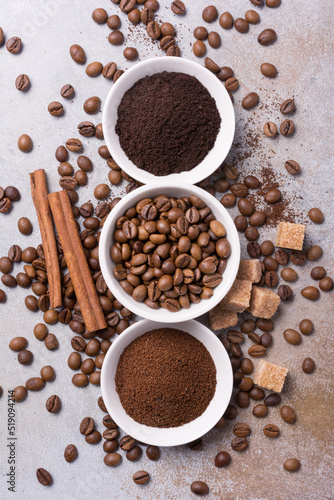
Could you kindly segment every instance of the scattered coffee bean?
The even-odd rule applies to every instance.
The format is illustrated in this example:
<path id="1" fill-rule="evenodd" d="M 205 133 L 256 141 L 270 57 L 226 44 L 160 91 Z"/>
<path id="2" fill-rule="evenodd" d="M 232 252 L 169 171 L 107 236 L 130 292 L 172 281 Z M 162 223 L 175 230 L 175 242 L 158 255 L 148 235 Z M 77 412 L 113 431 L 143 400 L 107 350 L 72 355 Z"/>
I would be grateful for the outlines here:
<path id="1" fill-rule="evenodd" d="M 149 459 L 154 461 L 159 459 L 160 457 L 160 451 L 159 447 L 150 445 L 152 446 L 148 446 L 146 450 L 146 454 Z"/>
<path id="2" fill-rule="evenodd" d="M 221 38 L 219 34 L 217 32 L 213 31 L 209 33 L 208 38 L 208 42 L 210 46 L 211 47 L 215 49 L 219 48 L 221 45 Z"/>
<path id="3" fill-rule="evenodd" d="M 50 486 L 52 483 L 52 477 L 48 471 L 47 471 L 43 468 L 38 468 L 36 471 L 37 481 L 38 479 L 39 483 L 45 486 Z"/>
<path id="4" fill-rule="evenodd" d="M 170 23 L 166 22 L 161 25 L 161 32 L 163 36 L 174 36 L 175 34 L 175 29 L 173 25 Z M 195 38 L 197 38 L 196 35 Z"/>
<path id="5" fill-rule="evenodd" d="M 254 92 L 252 92 L 247 95 L 246 95 L 242 101 L 242 107 L 247 110 L 254 108 L 258 103 L 259 101 L 259 95 Z"/>
<path id="6" fill-rule="evenodd" d="M 244 451 L 248 446 L 248 441 L 246 437 L 237 437 L 233 439 L 231 445 L 233 450 L 238 451 Z"/>
<path id="7" fill-rule="evenodd" d="M 14 36 L 7 40 L 6 47 L 9 52 L 13 54 L 17 54 L 21 52 L 22 48 L 22 41 L 20 37 Z"/>
<path id="8" fill-rule="evenodd" d="M 264 434 L 268 437 L 273 438 L 278 437 L 280 433 L 279 429 L 276 425 L 272 424 L 267 424 L 263 429 Z"/>
<path id="9" fill-rule="evenodd" d="M 294 458 L 290 458 L 285 461 L 283 465 L 284 469 L 290 472 L 294 472 L 298 471 L 301 465 L 299 460 L 298 460 Z"/>
<path id="10" fill-rule="evenodd" d="M 63 98 L 71 99 L 74 95 L 74 90 L 73 86 L 69 84 L 65 84 L 61 89 L 60 93 Z"/>
<path id="11" fill-rule="evenodd" d="M 103 65 L 99 62 L 93 62 L 88 65 L 87 66 L 85 71 L 88 76 L 93 78 L 98 76 L 102 73 L 103 67 Z"/>
<path id="12" fill-rule="evenodd" d="M 24 349 L 20 351 L 18 355 L 18 360 L 20 364 L 27 365 L 31 364 L 33 360 L 33 355 L 31 351 Z"/>
<path id="13" fill-rule="evenodd" d="M 313 359 L 308 357 L 304 359 L 302 365 L 302 369 L 304 373 L 309 374 L 313 373 L 315 369 L 315 363 Z"/>
<path id="14" fill-rule="evenodd" d="M 0 303 L 5 303 L 7 298 L 5 293 L 1 288 L 0 290 Z"/>
<path id="15" fill-rule="evenodd" d="M 15 85 L 18 91 L 26 91 L 30 86 L 30 82 L 29 78 L 26 74 L 22 74 L 18 76 L 15 81 Z"/>
<path id="16" fill-rule="evenodd" d="M 289 406 L 285 405 L 286 406 L 281 407 L 280 412 L 282 419 L 286 422 L 290 424 L 294 424 L 296 421 L 297 420 L 296 415 L 293 409 Z"/>
<path id="17" fill-rule="evenodd" d="M 320 296 L 320 292 L 319 291 L 316 287 L 312 286 L 306 286 L 308 287 L 304 287 L 301 291 L 301 295 L 309 300 L 314 301 L 318 300 Z"/>
<path id="18" fill-rule="evenodd" d="M 139 446 L 135 445 L 131 450 L 127 451 L 126 456 L 127 459 L 132 462 L 138 461 L 141 458 L 142 454 L 142 450 Z"/>
<path id="19" fill-rule="evenodd" d="M 238 437 L 245 437 L 249 436 L 250 432 L 251 432 L 250 428 L 248 424 L 240 423 L 239 423 L 235 425 L 233 429 L 233 433 Z"/>
<path id="20" fill-rule="evenodd" d="M 48 382 L 53 381 L 55 377 L 55 373 L 53 368 L 50 366 L 45 366 L 41 368 L 40 374 L 44 381 Z"/>
<path id="21" fill-rule="evenodd" d="M 228 29 L 232 28 L 233 24 L 233 19 L 232 15 L 228 12 L 223 12 L 225 13 L 222 13 L 219 19 L 219 23 L 222 28 L 224 29 Z"/>
<path id="22" fill-rule="evenodd" d="M 195 481 L 190 485 L 191 492 L 197 495 L 204 495 L 208 494 L 209 490 L 209 488 L 207 484 L 205 482 L 201 481 Z"/>
<path id="23" fill-rule="evenodd" d="M 225 81 L 225 87 L 228 91 L 232 92 L 237 90 L 239 87 L 239 82 L 237 78 L 233 77 L 229 78 Z"/>
<path id="24" fill-rule="evenodd" d="M 104 461 L 105 465 L 109 466 L 114 467 L 118 466 L 121 462 L 122 460 L 122 456 L 118 453 L 112 452 L 114 453 L 107 453 L 104 458 Z"/>
<path id="25" fill-rule="evenodd" d="M 86 100 L 83 106 L 84 111 L 88 114 L 95 114 L 98 112 L 99 112 L 101 105 L 101 101 L 98 97 L 94 96 L 95 97 L 91 97 Z"/>
<path id="26" fill-rule="evenodd" d="M 256 11 L 252 10 L 248 10 L 245 14 L 245 18 L 248 23 L 252 24 L 256 24 L 260 22 L 260 17 L 258 13 Z"/>
<path id="27" fill-rule="evenodd" d="M 133 61 L 137 59 L 138 57 L 138 52 L 136 48 L 132 47 L 128 47 L 124 49 L 123 54 L 126 59 L 130 61 Z"/>
<path id="28" fill-rule="evenodd" d="M 41 341 L 44 340 L 47 335 L 48 331 L 47 326 L 41 323 L 37 323 L 39 324 L 36 324 L 33 331 L 36 338 Z"/>
<path id="29" fill-rule="evenodd" d="M 295 175 L 299 174 L 300 170 L 300 166 L 296 161 L 292 160 L 287 160 L 285 163 L 285 167 L 289 174 L 290 173 L 291 175 Z"/>
<path id="30" fill-rule="evenodd" d="M 92 19 L 98 24 L 103 24 L 107 21 L 108 17 L 108 15 L 105 9 L 101 8 L 96 8 L 92 13 Z"/>
<path id="31" fill-rule="evenodd" d="M 150 478 L 150 474 L 145 471 L 139 471 L 133 474 L 133 481 L 137 484 L 142 485 L 146 484 L 149 480 Z M 174 4 L 177 3 L 183 3 L 178 1 L 173 2 Z"/>
<path id="32" fill-rule="evenodd" d="M 26 235 L 30 235 L 32 231 L 32 225 L 29 219 L 25 217 L 23 217 L 18 220 L 18 228 L 21 234 Z"/>
<path id="33" fill-rule="evenodd" d="M 281 200 L 282 194 L 280 190 L 276 188 L 271 188 L 265 195 L 265 201 L 268 203 L 276 203 Z"/>
<path id="34" fill-rule="evenodd" d="M 26 338 L 24 337 L 14 337 L 9 343 L 9 348 L 13 351 L 17 352 L 25 349 L 26 348 L 28 343 Z"/>
<path id="35" fill-rule="evenodd" d="M 265 30 L 261 32 L 257 39 L 260 44 L 264 46 L 267 46 L 272 44 L 276 41 L 277 37 L 277 36 L 276 32 L 272 29 L 265 29 Z"/>
<path id="36" fill-rule="evenodd" d="M 202 41 L 206 40 L 208 36 L 208 32 L 206 28 L 201 26 L 197 27 L 196 27 L 193 33 L 194 37 L 198 40 L 202 40 Z M 163 28 L 163 24 L 162 27 L 160 28 Z"/>
<path id="37" fill-rule="evenodd" d="M 216 21 L 218 17 L 218 11 L 216 7 L 212 5 L 210 5 L 203 10 L 202 15 L 203 20 L 208 23 L 211 23 Z"/>
<path id="38" fill-rule="evenodd" d="M 247 33 L 249 30 L 249 24 L 246 19 L 241 18 L 237 18 L 234 22 L 234 26 L 237 31 L 241 33 Z"/>
<path id="39" fill-rule="evenodd" d="M 264 391 L 258 387 L 253 387 L 251 391 L 249 393 L 250 398 L 257 401 L 260 400 L 264 399 L 265 395 Z"/>
<path id="40" fill-rule="evenodd" d="M 217 468 L 220 468 L 228 466 L 231 462 L 231 457 L 229 453 L 224 451 L 223 451 L 221 452 L 220 452 L 216 455 L 214 463 Z"/>
<path id="41" fill-rule="evenodd" d="M 314 326 L 311 320 L 307 319 L 303 319 L 299 324 L 299 328 L 302 334 L 306 335 L 310 335 L 314 330 Z"/>
<path id="42" fill-rule="evenodd" d="M 298 275 L 294 269 L 290 268 L 283 268 L 281 272 L 281 276 L 285 281 L 290 282 L 294 282 L 298 279 Z"/>
<path id="43" fill-rule="evenodd" d="M 300 344 L 302 340 L 301 336 L 296 330 L 292 329 L 286 329 L 283 333 L 283 335 L 286 341 L 292 345 L 298 345 Z"/>
<path id="44" fill-rule="evenodd" d="M 270 78 L 273 78 L 277 76 L 277 70 L 275 66 L 273 64 L 269 63 L 262 63 L 260 67 L 260 70 L 263 75 Z"/>
<path id="45" fill-rule="evenodd" d="M 277 293 L 283 302 L 284 301 L 288 301 L 292 299 L 293 297 L 293 292 L 289 285 L 280 285 L 277 291 Z"/>
<path id="46" fill-rule="evenodd" d="M 16 403 L 21 402 L 26 399 L 28 393 L 26 387 L 22 386 L 17 386 L 14 390 L 15 401 Z"/>
<path id="47" fill-rule="evenodd" d="M 31 151 L 33 146 L 32 140 L 29 135 L 25 134 L 24 134 L 20 136 L 18 140 L 18 146 L 19 150 L 26 153 Z"/>
<path id="48" fill-rule="evenodd" d="M 124 41 L 124 36 L 122 32 L 118 30 L 114 30 L 108 35 L 108 39 L 109 43 L 115 46 L 117 46 L 121 45 Z"/>
<path id="49" fill-rule="evenodd" d="M 28 390 L 31 391 L 38 391 L 44 388 L 45 384 L 45 382 L 42 378 L 38 377 L 33 377 L 27 380 L 25 385 Z"/>
<path id="50" fill-rule="evenodd" d="M 323 222 L 324 218 L 324 216 L 321 210 L 317 208 L 311 208 L 308 213 L 308 215 L 311 221 L 317 224 L 321 224 Z"/>
<path id="51" fill-rule="evenodd" d="M 265 135 L 270 138 L 274 138 L 277 134 L 277 126 L 272 122 L 266 122 L 263 129 Z"/>
<path id="52" fill-rule="evenodd" d="M 60 399 L 58 396 L 54 395 L 53 395 L 49 397 L 46 402 L 46 408 L 49 413 L 57 413 L 60 411 L 61 405 Z"/>
<path id="53" fill-rule="evenodd" d="M 272 393 L 267 396 L 266 396 L 264 400 L 264 404 L 267 406 L 275 406 L 281 403 L 281 397 L 279 394 L 275 393 Z"/>
<path id="54" fill-rule="evenodd" d="M 94 430 L 94 431 L 85 437 L 85 441 L 89 444 L 97 444 L 101 441 L 102 437 L 100 432 L 96 430 Z"/>
<path id="55" fill-rule="evenodd" d="M 292 113 L 296 110 L 296 106 L 294 100 L 292 99 L 287 99 L 281 104 L 280 109 L 281 113 L 284 114 L 288 114 Z"/>
<path id="56" fill-rule="evenodd" d="M 62 104 L 56 101 L 52 101 L 48 106 L 48 110 L 51 115 L 54 116 L 58 117 L 62 115 L 64 111 L 63 106 Z"/>
<path id="57" fill-rule="evenodd" d="M 85 64 L 86 60 L 86 56 L 85 52 L 83 48 L 77 44 L 75 44 L 70 47 L 70 54 L 72 59 L 78 64 Z"/>
<path id="58" fill-rule="evenodd" d="M 255 406 L 252 411 L 253 415 L 259 418 L 263 418 L 267 416 L 268 414 L 268 407 L 264 404 L 259 404 Z"/>
<path id="59" fill-rule="evenodd" d="M 95 424 L 94 420 L 90 417 L 85 417 L 82 421 L 79 429 L 81 434 L 86 435 L 90 434 L 94 430 L 95 426 Z"/>
<path id="60" fill-rule="evenodd" d="M 333 279 L 328 276 L 323 278 L 319 281 L 319 287 L 322 291 L 327 292 L 332 290 L 333 288 Z"/>
<path id="61" fill-rule="evenodd" d="M 193 45 L 193 52 L 196 57 L 203 57 L 206 53 L 206 47 L 203 41 L 201 40 L 196 40 Z"/>
<path id="62" fill-rule="evenodd" d="M 76 446 L 72 444 L 70 444 L 65 448 L 64 453 L 64 457 L 66 461 L 66 462 L 71 463 L 77 458 L 78 454 L 78 452 Z"/>

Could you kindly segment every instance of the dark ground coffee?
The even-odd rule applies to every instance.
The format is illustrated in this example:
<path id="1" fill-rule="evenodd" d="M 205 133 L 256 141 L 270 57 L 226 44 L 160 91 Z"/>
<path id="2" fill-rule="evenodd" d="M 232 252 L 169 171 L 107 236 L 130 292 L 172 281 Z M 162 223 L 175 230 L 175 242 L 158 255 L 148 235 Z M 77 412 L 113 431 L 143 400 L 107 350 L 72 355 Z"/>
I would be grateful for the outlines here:
<path id="1" fill-rule="evenodd" d="M 162 176 L 190 170 L 199 164 L 213 147 L 220 128 L 221 120 L 215 101 L 205 87 L 194 77 L 186 74 L 173 72 L 162 72 L 141 79 L 125 93 L 118 108 L 118 118 L 115 131 L 119 136 L 121 146 L 128 157 L 136 166 L 158 176 Z"/>
<path id="2" fill-rule="evenodd" d="M 214 395 L 216 387 L 216 369 L 211 356 L 203 344 L 188 333 L 179 330 L 168 328 L 162 328 L 148 332 L 134 340 L 123 352 L 120 358 L 115 377 L 116 387 L 123 407 L 128 415 L 138 422 L 150 426 L 162 428 L 177 427 L 189 422 L 200 416 L 204 412 Z"/>

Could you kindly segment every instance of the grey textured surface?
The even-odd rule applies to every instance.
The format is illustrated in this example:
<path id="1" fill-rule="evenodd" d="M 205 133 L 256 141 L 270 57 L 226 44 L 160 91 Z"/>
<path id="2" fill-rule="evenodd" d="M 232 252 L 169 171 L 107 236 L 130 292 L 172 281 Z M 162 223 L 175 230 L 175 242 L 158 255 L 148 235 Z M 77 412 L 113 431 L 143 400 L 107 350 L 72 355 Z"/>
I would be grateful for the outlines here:
<path id="1" fill-rule="evenodd" d="M 309 263 L 301 269 L 296 268 L 300 278 L 293 286 L 295 298 L 291 305 L 282 305 L 277 316 L 274 333 L 274 344 L 266 358 L 289 368 L 289 378 L 283 392 L 283 401 L 296 409 L 298 420 L 294 427 L 282 422 L 277 408 L 271 408 L 268 417 L 262 421 L 250 414 L 252 406 L 239 412 L 238 421 L 248 422 L 252 428 L 249 448 L 243 454 L 231 451 L 233 421 L 221 430 L 214 430 L 204 438 L 204 450 L 196 452 L 183 447 L 163 450 L 161 459 L 155 464 L 143 457 L 139 463 L 124 462 L 117 470 L 104 467 L 102 446 L 87 445 L 78 430 L 82 417 L 89 415 L 96 419 L 98 429 L 102 431 L 101 412 L 95 403 L 100 391 L 94 386 L 78 390 L 70 382 L 72 374 L 66 361 L 70 351 L 71 330 L 58 325 L 49 329 L 59 337 L 60 347 L 56 352 L 50 352 L 33 337 L 32 329 L 42 316 L 26 310 L 23 303 L 26 292 L 22 289 L 9 290 L 7 304 L 0 306 L 0 334 L 3 344 L 0 353 L 0 381 L 5 391 L 0 401 L 1 421 L 1 498 L 85 500 L 94 496 L 103 499 L 193 499 L 189 486 L 193 480 L 205 480 L 210 487 L 210 498 L 286 500 L 290 499 L 327 500 L 334 498 L 333 441 L 333 293 L 321 293 L 321 299 L 313 305 L 301 297 L 299 291 L 310 282 L 309 272 L 313 266 Z M 230 158 L 244 175 L 269 163 L 280 176 L 280 186 L 302 221 L 310 206 L 319 206 L 325 213 L 325 222 L 320 227 L 308 222 L 306 244 L 314 243 L 323 245 L 324 255 L 320 262 L 333 275 L 333 233 L 334 227 L 331 123 L 333 80 L 329 76 L 333 58 L 330 29 L 332 1 L 311 2 L 282 0 L 280 9 L 260 8 L 261 24 L 252 27 L 247 35 L 222 30 L 217 23 L 209 27 L 222 35 L 223 46 L 217 50 L 209 49 L 207 54 L 221 65 L 231 65 L 242 85 L 235 95 L 237 131 Z M 0 48 L 0 186 L 16 185 L 23 196 L 8 216 L 0 215 L 0 255 L 5 255 L 13 242 L 24 247 L 40 243 L 37 221 L 30 196 L 28 173 L 37 168 L 47 169 L 50 191 L 58 188 L 57 162 L 54 157 L 56 147 L 77 134 L 76 125 L 86 117 L 82 109 L 83 100 L 92 95 L 99 95 L 103 102 L 111 83 L 102 78 L 89 79 L 81 66 L 76 65 L 69 56 L 68 47 L 77 42 L 85 48 L 89 62 L 100 59 L 104 64 L 114 59 L 124 70 L 132 64 L 124 60 L 121 48 L 111 47 L 107 40 L 108 28 L 93 23 L 90 12 L 97 7 L 105 7 L 109 13 L 118 13 L 118 7 L 105 0 L 94 4 L 90 1 L 38 0 L 31 2 L 0 0 L 0 24 L 8 38 L 14 35 L 21 36 L 24 44 L 22 54 L 10 55 L 4 47 Z M 30 393 L 26 401 L 16 405 L 17 439 L 16 494 L 7 491 L 6 391 L 39 373 L 40 367 L 50 363 L 56 369 L 56 380 L 39 393 Z M 183 18 L 172 15 L 169 1 L 161 1 L 157 17 L 176 24 L 182 55 L 193 59 L 191 47 L 193 28 L 201 24 L 202 1 L 187 2 L 188 12 Z M 293 96 L 298 104 L 294 119 L 297 128 L 294 137 L 270 140 L 262 136 L 262 126 L 267 119 L 280 124 L 279 102 Z M 84 150 L 94 161 L 94 170 L 89 175 L 88 186 L 79 189 L 80 203 L 90 200 L 95 185 L 106 180 L 108 171 L 97 153 L 98 140 L 84 140 Z M 120 14 L 127 43 L 138 48 L 141 59 L 158 55 L 160 50 L 147 37 L 142 26 L 129 29 L 125 14 Z M 289 346 L 281 335 L 286 327 L 296 328 L 302 317 L 308 317 L 315 322 L 315 332 L 297 347 Z M 30 367 L 21 366 L 7 346 L 10 339 L 17 335 L 26 335 L 35 358 Z M 214 2 L 221 12 L 229 10 L 236 19 L 255 6 L 246 0 Z M 266 27 L 276 28 L 279 40 L 272 47 L 261 47 L 256 41 L 257 35 Z M 241 99 L 250 91 L 258 91 L 262 103 L 254 111 L 246 112 L 240 106 Z M 233 464 L 225 470 L 216 469 L 213 464 L 215 454 L 223 449 L 231 452 Z M 55 482 L 51 488 L 42 487 L 35 478 L 36 467 L 43 467 L 51 472 Z M 17 228 L 17 218 L 28 214 L 35 229 L 30 237 L 21 236 Z M 57 416 L 47 413 L 44 402 L 52 394 L 58 394 L 62 401 L 62 410 Z M 276 63 L 280 75 L 274 80 L 264 79 L 258 68 L 264 61 Z M 17 149 L 17 139 L 23 133 L 31 134 L 35 148 L 28 156 Z M 132 474 L 139 469 L 149 470 L 152 480 L 146 487 L 140 487 L 132 483 Z M 47 105 L 52 99 L 64 102 L 65 116 L 56 119 L 48 114 Z M 303 174 L 293 179 L 284 170 L 285 159 L 296 159 L 301 165 Z M 31 79 L 31 89 L 26 93 L 17 92 L 14 79 L 21 73 L 27 73 Z M 270 440 L 263 435 L 262 428 L 267 423 L 279 424 L 282 436 L 277 440 Z M 282 465 L 288 457 L 298 457 L 302 463 L 301 470 L 294 475 L 284 471 Z M 63 458 L 64 449 L 68 443 L 76 444 L 80 455 L 74 463 L 68 465 Z M 305 375 L 301 370 L 301 362 L 307 356 L 314 357 L 317 367 L 314 375 Z M 77 92 L 73 101 L 63 100 L 58 94 L 64 83 L 71 83 Z M 273 227 L 261 230 L 261 241 L 276 234 Z M 75 166 L 75 154 L 69 159 Z"/>

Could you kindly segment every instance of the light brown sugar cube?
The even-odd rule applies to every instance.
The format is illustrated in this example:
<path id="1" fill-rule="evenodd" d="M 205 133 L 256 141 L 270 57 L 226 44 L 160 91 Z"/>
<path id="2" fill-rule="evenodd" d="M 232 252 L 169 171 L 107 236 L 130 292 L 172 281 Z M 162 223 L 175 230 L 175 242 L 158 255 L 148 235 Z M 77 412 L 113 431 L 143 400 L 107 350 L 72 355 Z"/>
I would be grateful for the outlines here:
<path id="1" fill-rule="evenodd" d="M 246 280 L 242 280 L 236 279 L 233 284 L 231 288 L 227 294 L 221 302 L 222 307 L 230 311 L 238 312 L 242 312 L 248 307 L 250 303 L 250 299 L 251 295 L 252 285 L 251 281 Z"/>
<path id="2" fill-rule="evenodd" d="M 266 319 L 270 319 L 275 313 L 280 303 L 280 297 L 274 292 L 266 288 L 264 288 L 254 285 L 252 288 L 252 292 L 250 301 L 250 305 L 248 310 L 253 316 Z"/>
<path id="3" fill-rule="evenodd" d="M 286 222 L 280 222 L 277 229 L 276 242 L 276 246 L 289 249 L 298 250 L 302 250 L 303 246 L 305 231 L 306 227 L 305 225 Z"/>
<path id="4" fill-rule="evenodd" d="M 237 276 L 237 279 L 249 281 L 253 283 L 257 283 L 260 281 L 262 274 L 261 264 L 260 260 L 256 259 L 242 259 L 240 262 L 239 268 Z"/>
<path id="5" fill-rule="evenodd" d="M 283 387 L 286 376 L 289 370 L 284 367 L 262 360 L 261 360 L 259 364 L 256 369 L 253 380 L 255 384 L 261 387 L 277 392 L 281 392 Z"/>
<path id="6" fill-rule="evenodd" d="M 210 325 L 213 330 L 219 330 L 224 328 L 228 328 L 234 326 L 238 323 L 238 318 L 236 312 L 224 310 L 220 304 L 216 305 L 209 313 Z"/>

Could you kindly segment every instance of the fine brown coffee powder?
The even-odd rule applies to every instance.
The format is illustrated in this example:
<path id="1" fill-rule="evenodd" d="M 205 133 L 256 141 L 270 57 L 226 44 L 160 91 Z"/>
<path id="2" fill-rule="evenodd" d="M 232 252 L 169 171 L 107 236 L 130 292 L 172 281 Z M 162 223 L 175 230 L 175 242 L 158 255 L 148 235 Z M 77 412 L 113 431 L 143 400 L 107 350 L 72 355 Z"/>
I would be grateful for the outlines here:
<path id="1" fill-rule="evenodd" d="M 206 409 L 214 395 L 216 387 L 216 368 L 211 356 L 203 344 L 191 335 L 183 331 L 170 328 L 161 328 L 148 332 L 137 338 L 127 346 L 120 357 L 115 377 L 116 387 L 122 405 L 127 414 L 139 423 L 155 427 L 163 428 L 178 427 L 199 417 Z"/>
<path id="2" fill-rule="evenodd" d="M 221 120 L 215 101 L 206 88 L 194 77 L 187 74 L 172 72 L 162 72 L 140 79 L 125 93 L 118 108 L 118 118 L 115 130 L 119 137 L 121 147 L 132 162 L 138 167 L 158 176 L 162 176 L 190 170 L 199 164 L 213 147 L 220 128 Z"/>

